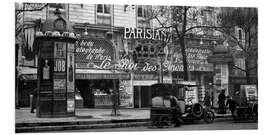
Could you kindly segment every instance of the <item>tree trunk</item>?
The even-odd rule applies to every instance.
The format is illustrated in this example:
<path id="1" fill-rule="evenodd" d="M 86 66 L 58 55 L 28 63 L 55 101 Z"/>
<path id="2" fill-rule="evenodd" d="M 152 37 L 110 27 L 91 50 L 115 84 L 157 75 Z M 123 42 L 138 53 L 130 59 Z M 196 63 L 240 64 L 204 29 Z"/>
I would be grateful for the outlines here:
<path id="1" fill-rule="evenodd" d="M 182 29 L 182 35 L 179 37 L 180 41 L 181 51 L 183 59 L 183 63 L 184 79 L 185 81 L 189 80 L 188 70 L 188 66 L 186 52 L 185 47 L 186 49 L 185 44 L 185 39 L 184 37 L 185 33 L 183 33 L 184 32 L 186 31 L 186 27 L 187 15 L 187 7 L 185 6 L 184 8 L 183 21 Z"/>
<path id="2" fill-rule="evenodd" d="M 246 75 L 246 80 L 247 84 L 250 84 L 250 80 L 249 69 L 249 65 L 248 58 L 245 58 L 245 69 L 246 67 L 245 71 Z"/>

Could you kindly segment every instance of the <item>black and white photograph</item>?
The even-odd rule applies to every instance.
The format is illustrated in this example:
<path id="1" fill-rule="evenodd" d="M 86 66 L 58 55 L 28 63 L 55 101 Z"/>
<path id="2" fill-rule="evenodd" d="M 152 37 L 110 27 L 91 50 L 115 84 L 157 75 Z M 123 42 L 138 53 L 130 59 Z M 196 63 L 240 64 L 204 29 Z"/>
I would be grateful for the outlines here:
<path id="1" fill-rule="evenodd" d="M 180 133 L 186 131 L 215 131 L 217 135 L 224 130 L 251 131 L 257 131 L 259 123 L 258 116 L 259 92 L 258 69 L 258 23 L 259 9 L 256 5 L 252 6 L 193 5 L 188 3 L 158 4 L 154 2 L 144 4 L 136 3 L 90 2 L 76 2 L 16 1 L 12 3 L 14 12 L 8 16 L 15 16 L 13 31 L 14 38 L 13 49 L 14 56 L 11 60 L 15 65 L 9 67 L 14 73 L 12 88 L 8 91 L 14 91 L 14 102 L 10 103 L 14 111 L 14 133 L 98 133 L 124 132 L 128 133 L 150 131 L 155 133 L 164 134 L 169 131 Z"/>

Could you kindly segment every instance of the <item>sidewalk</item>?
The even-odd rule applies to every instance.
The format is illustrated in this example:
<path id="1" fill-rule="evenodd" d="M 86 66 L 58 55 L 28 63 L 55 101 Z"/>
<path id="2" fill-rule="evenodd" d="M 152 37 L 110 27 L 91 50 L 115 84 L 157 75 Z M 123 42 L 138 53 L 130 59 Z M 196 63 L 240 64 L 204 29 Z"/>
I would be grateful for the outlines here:
<path id="1" fill-rule="evenodd" d="M 120 109 L 120 116 L 111 116 L 112 109 L 90 109 L 86 108 L 80 109 L 76 109 L 75 115 L 74 117 L 60 118 L 38 118 L 35 113 L 30 113 L 30 108 L 19 108 L 21 109 L 16 109 L 16 124 L 21 123 L 35 123 L 54 122 L 65 122 L 84 121 L 97 121 L 112 120 L 116 120 L 135 119 L 149 119 L 150 117 L 150 110 L 148 109 Z"/>
<path id="2" fill-rule="evenodd" d="M 106 128 L 124 127 L 139 126 L 144 126 L 149 125 L 150 115 L 150 108 L 145 108 L 141 109 L 137 108 L 124 109 L 120 109 L 120 116 L 111 116 L 112 109 L 98 109 L 90 108 L 76 109 L 75 117 L 59 118 L 38 118 L 35 113 L 30 113 L 30 108 L 21 108 L 16 110 L 16 132 L 36 132 L 47 131 L 68 130 L 83 129 Z M 231 115 L 229 114 L 222 115 L 218 114 L 214 114 L 216 115 L 216 120 L 229 120 Z"/>

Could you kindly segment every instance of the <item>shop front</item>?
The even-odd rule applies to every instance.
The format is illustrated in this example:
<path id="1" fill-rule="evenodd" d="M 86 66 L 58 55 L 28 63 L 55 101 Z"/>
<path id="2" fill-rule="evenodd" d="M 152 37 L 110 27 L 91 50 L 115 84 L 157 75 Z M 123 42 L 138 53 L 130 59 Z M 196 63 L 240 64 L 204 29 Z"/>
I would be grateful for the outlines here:
<path id="1" fill-rule="evenodd" d="M 120 105 L 125 106 L 131 106 L 131 103 L 125 103 L 127 99 L 132 97 L 122 88 L 129 87 L 124 81 L 126 80 L 130 80 L 130 76 L 127 72 L 118 70 L 116 66 L 117 61 L 115 55 L 115 49 L 112 43 L 106 39 L 100 38 L 82 37 L 76 44 L 76 86 L 78 90 L 83 98 L 85 107 L 96 108 L 111 108 L 113 104 L 112 100 L 113 92 L 117 91 L 119 94 Z"/>

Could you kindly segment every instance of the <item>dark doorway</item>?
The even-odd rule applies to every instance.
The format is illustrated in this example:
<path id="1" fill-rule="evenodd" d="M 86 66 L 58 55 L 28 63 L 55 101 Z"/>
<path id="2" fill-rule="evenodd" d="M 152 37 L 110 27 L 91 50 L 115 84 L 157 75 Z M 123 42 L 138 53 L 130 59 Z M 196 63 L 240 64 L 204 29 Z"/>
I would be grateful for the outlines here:
<path id="1" fill-rule="evenodd" d="M 151 90 L 149 86 L 142 86 L 141 89 L 141 107 L 150 107 L 151 105 Z"/>
<path id="2" fill-rule="evenodd" d="M 149 86 L 134 86 L 134 108 L 138 108 L 149 107 L 151 106 L 151 90 Z"/>
<path id="3" fill-rule="evenodd" d="M 140 106 L 140 86 L 134 86 L 134 108 L 139 108 Z"/>

